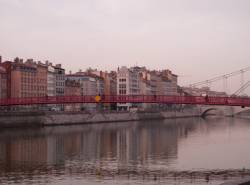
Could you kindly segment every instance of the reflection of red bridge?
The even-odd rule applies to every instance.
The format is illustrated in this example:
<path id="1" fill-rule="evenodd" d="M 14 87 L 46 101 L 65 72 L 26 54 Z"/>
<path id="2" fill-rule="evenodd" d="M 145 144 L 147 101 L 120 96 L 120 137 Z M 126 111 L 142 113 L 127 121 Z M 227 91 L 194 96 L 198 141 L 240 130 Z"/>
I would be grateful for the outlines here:
<path id="1" fill-rule="evenodd" d="M 93 96 L 89 95 L 90 96 L 68 96 L 46 97 L 38 97 L 22 98 L 0 99 L 0 106 L 24 105 L 48 104 L 63 104 L 86 103 L 154 103 L 177 104 L 183 104 L 206 105 L 218 105 L 233 106 L 237 106 L 250 107 L 250 98 L 228 97 L 213 97 L 191 96 L 170 96 L 160 95 L 156 96 L 146 95 L 129 95 L 123 96 L 125 95 L 104 96 L 97 98 L 94 94 Z"/>

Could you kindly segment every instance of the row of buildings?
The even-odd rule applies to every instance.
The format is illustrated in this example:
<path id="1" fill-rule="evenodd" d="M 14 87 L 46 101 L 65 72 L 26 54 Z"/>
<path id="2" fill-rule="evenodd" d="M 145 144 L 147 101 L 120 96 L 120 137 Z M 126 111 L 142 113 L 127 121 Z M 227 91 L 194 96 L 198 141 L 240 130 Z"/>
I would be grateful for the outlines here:
<path id="1" fill-rule="evenodd" d="M 3 61 L 0 56 L 0 99 L 9 98 L 34 97 L 67 96 L 102 95 L 163 95 L 177 95 L 177 75 L 173 74 L 170 70 L 149 70 L 144 67 L 133 67 L 129 68 L 125 66 L 117 69 L 117 71 L 105 72 L 90 68 L 85 71 L 80 70 L 75 73 L 70 72 L 67 74 L 60 64 L 53 65 L 53 64 L 47 61 L 44 63 L 31 59 L 25 60 L 16 57 L 13 61 Z M 106 104 L 101 106 L 103 106 L 107 108 L 127 110 L 133 107 L 138 107 L 138 105 L 132 104 L 120 104 L 114 105 L 110 104 Z M 87 104 L 89 105 L 73 105 L 62 107 L 69 110 L 90 109 L 95 109 L 96 105 Z M 139 105 L 142 107 L 146 108 L 153 105 Z"/>

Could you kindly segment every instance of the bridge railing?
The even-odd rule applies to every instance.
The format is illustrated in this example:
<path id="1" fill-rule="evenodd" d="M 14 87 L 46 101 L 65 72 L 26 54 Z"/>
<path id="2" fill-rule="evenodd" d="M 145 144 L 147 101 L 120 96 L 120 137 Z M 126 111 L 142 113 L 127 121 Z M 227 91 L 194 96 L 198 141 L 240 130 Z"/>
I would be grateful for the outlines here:
<path id="1" fill-rule="evenodd" d="M 100 96 L 100 100 L 97 101 L 95 95 L 87 95 L 83 96 L 70 96 L 38 97 L 13 98 L 7 99 L 0 99 L 0 106 L 22 105 L 45 104 L 62 104 L 85 103 L 154 103 L 177 104 L 196 104 L 217 105 L 240 106 L 250 106 L 250 98 L 228 97 L 214 97 L 192 96 L 177 96 L 155 95 L 106 95 Z"/>

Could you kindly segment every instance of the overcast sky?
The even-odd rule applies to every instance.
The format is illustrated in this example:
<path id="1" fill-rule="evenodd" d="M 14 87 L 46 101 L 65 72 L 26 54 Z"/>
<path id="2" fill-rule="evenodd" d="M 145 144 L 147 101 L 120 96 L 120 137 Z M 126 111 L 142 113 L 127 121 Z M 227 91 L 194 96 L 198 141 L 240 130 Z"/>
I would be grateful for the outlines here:
<path id="1" fill-rule="evenodd" d="M 159 69 L 168 68 L 178 75 L 186 75 L 180 78 L 181 83 L 186 84 L 209 78 L 215 75 L 226 73 L 250 66 L 250 0 L 244 0 L 0 0 L 0 54 L 5 59 L 12 59 L 17 56 L 24 58 L 33 58 L 37 60 L 48 60 L 54 63 L 62 63 L 66 69 L 76 71 L 90 67 L 106 70 L 115 69 L 122 65 L 132 66 L 136 65 L 145 66 L 150 69 Z M 249 80 L 249 75 L 245 75 L 245 81 Z M 236 88 L 235 81 L 232 86 Z"/>

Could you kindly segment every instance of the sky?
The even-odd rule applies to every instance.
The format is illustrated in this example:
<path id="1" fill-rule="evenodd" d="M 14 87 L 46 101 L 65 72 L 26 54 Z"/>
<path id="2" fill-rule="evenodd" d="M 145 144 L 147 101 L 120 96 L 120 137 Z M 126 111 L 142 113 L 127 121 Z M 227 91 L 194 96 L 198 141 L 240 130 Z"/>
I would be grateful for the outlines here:
<path id="1" fill-rule="evenodd" d="M 10 60 L 17 56 L 24 59 L 29 58 L 43 61 L 48 60 L 54 63 L 60 63 L 68 70 L 76 71 L 90 67 L 102 70 L 115 70 L 120 66 L 145 66 L 150 69 L 169 69 L 180 76 L 179 80 L 181 85 L 185 85 L 210 78 L 215 76 L 232 72 L 250 66 L 250 0 L 244 0 L 0 0 L 0 53 L 4 60 Z M 230 81 L 232 91 L 239 88 L 240 76 Z M 244 77 L 246 81 L 250 80 L 250 70 Z M 218 87 L 223 86 L 221 81 Z"/>

